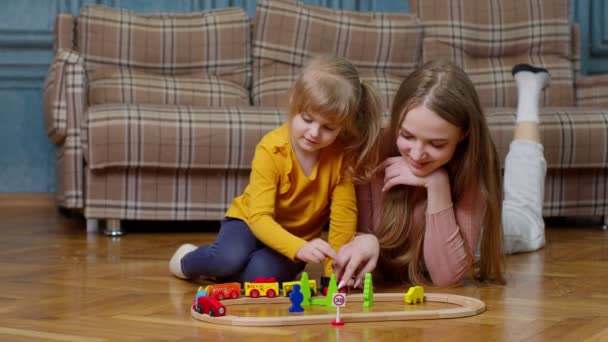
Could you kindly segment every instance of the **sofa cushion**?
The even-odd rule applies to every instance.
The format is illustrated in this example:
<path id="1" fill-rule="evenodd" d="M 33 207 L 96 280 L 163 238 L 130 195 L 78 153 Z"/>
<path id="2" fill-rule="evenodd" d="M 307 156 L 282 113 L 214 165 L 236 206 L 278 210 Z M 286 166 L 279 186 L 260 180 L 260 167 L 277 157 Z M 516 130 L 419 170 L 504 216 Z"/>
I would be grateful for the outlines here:
<path id="1" fill-rule="evenodd" d="M 237 84 L 203 72 L 197 72 L 185 75 L 165 75 L 142 71 L 132 68 L 98 68 L 89 74 L 88 100 L 90 105 L 109 103 L 155 104 L 184 105 L 203 106 L 207 107 L 249 105 L 249 92 L 244 88 Z"/>
<path id="2" fill-rule="evenodd" d="M 582 106 L 608 108 L 608 74 L 599 75 L 579 76 L 576 79 L 576 90 L 577 106 Z"/>
<path id="3" fill-rule="evenodd" d="M 83 122 L 83 148 L 88 167 L 93 170 L 107 168 L 149 168 L 234 170 L 249 169 L 256 145 L 265 133 L 279 126 L 284 121 L 284 112 L 275 108 L 241 107 L 205 108 L 201 107 L 150 105 L 106 104 L 89 107 Z"/>
<path id="4" fill-rule="evenodd" d="M 249 170 L 256 144 L 264 134 L 280 125 L 284 118 L 284 112 L 274 107 L 243 107 L 207 108 L 184 106 L 138 105 L 109 104 L 89 107 L 83 125 L 83 146 L 88 166 L 92 169 L 138 167 L 200 170 L 204 169 Z M 549 108 L 541 109 L 540 118 L 542 124 L 540 128 L 548 169 L 608 168 L 608 110 L 575 107 Z M 499 160 L 504 161 L 509 145 L 513 138 L 515 108 L 490 108 L 485 110 L 491 132 L 499 153 Z"/>
<path id="5" fill-rule="evenodd" d="M 151 69 L 158 73 L 169 74 L 190 73 L 194 71 L 203 71 L 234 82 L 245 88 L 249 87 L 251 72 L 250 42 L 251 22 L 244 11 L 239 8 L 227 8 L 188 13 L 173 13 L 139 14 L 127 10 L 95 5 L 81 7 L 76 38 L 77 51 L 82 54 L 88 69 L 107 64 L 144 69 Z"/>
<path id="6" fill-rule="evenodd" d="M 389 104 L 402 79 L 416 67 L 419 61 L 421 29 L 417 18 L 411 14 L 371 12 L 367 13 L 304 5 L 300 2 L 260 0 L 257 4 L 257 9 L 253 47 L 254 78 L 252 88 L 253 104 L 265 106 L 287 106 L 286 94 L 301 68 L 310 57 L 319 54 L 329 54 L 346 58 L 356 66 L 362 79 L 369 81 L 380 89 L 385 106 Z"/>
<path id="7" fill-rule="evenodd" d="M 419 16 L 424 26 L 423 51 L 423 61 L 444 58 L 449 59 L 460 65 L 472 79 L 479 93 L 483 107 L 508 107 L 517 105 L 517 89 L 510 72 L 513 65 L 519 63 L 528 63 L 543 66 L 550 70 L 552 79 L 550 88 L 543 94 L 542 104 L 546 106 L 574 106 L 574 76 L 571 55 L 572 47 L 568 0 L 537 1 L 521 0 L 500 1 L 486 0 L 470 1 L 448 0 L 410 0 L 410 10 Z"/>
<path id="8" fill-rule="evenodd" d="M 605 169 L 608 165 L 608 110 L 596 108 L 566 107 L 547 107 L 540 110 L 540 133 L 548 169 Z M 493 140 L 497 148 L 500 162 L 504 161 L 513 137 L 516 112 L 516 108 L 489 108 L 485 111 Z"/>

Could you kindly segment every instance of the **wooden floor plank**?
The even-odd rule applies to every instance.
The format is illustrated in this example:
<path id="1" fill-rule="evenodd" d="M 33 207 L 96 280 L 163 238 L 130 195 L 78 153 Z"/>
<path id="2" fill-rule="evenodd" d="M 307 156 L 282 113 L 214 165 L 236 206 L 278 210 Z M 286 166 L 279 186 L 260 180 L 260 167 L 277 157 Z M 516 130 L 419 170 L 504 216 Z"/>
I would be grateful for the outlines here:
<path id="1" fill-rule="evenodd" d="M 395 322 L 351 323 L 337 329 L 328 324 L 308 326 L 252 328 L 218 326 L 197 321 L 190 316 L 189 307 L 198 285 L 171 276 L 166 265 L 174 249 L 186 241 L 199 244 L 212 241 L 216 234 L 213 228 L 205 230 L 203 222 L 200 231 L 184 230 L 176 232 L 180 224 L 156 223 L 148 231 L 139 229 L 120 238 L 111 238 L 86 232 L 83 219 L 61 215 L 54 206 L 52 196 L 28 194 L 8 195 L 0 196 L 0 226 L 3 236 L 0 240 L 0 340 L 15 341 L 35 340 L 48 341 L 162 341 L 213 340 L 282 341 L 383 341 L 422 340 L 443 341 L 464 340 L 468 341 L 571 340 L 608 340 L 608 232 L 589 226 L 547 227 L 547 246 L 541 251 L 511 256 L 506 259 L 508 284 L 504 286 L 479 286 L 471 282 L 456 288 L 438 289 L 426 288 L 426 292 L 440 292 L 474 297 L 485 301 L 487 311 L 477 316 L 456 319 Z M 404 287 L 377 288 L 378 292 L 406 291 Z M 318 277 L 321 271 L 320 267 L 308 267 L 312 279 Z"/>

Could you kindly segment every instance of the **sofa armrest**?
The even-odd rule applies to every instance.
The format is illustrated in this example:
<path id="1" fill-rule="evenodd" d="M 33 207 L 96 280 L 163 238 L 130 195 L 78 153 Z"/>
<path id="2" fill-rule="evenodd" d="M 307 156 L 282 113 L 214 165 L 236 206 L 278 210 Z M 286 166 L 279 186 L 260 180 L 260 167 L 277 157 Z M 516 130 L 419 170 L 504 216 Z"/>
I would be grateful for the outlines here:
<path id="1" fill-rule="evenodd" d="M 60 49 L 57 53 L 49 69 L 45 82 L 43 96 L 43 104 L 45 125 L 47 134 L 53 143 L 57 144 L 61 144 L 66 136 L 68 129 L 79 129 L 82 115 L 85 103 L 85 73 L 82 58 L 74 51 Z"/>
<path id="2" fill-rule="evenodd" d="M 599 107 L 608 108 L 608 74 L 601 75 L 577 76 L 575 81 L 576 99 L 576 103 L 578 107 Z"/>
<path id="3" fill-rule="evenodd" d="M 60 50 L 70 50 L 74 48 L 74 18 L 72 14 L 68 13 L 60 13 L 55 17 L 54 40 L 54 52 L 56 53 Z"/>
<path id="4" fill-rule="evenodd" d="M 84 208 L 84 171 L 83 150 L 81 138 L 81 124 L 86 103 L 86 75 L 83 60 L 79 54 L 71 50 L 59 49 L 50 67 L 45 83 L 43 94 L 43 101 L 44 117 L 47 134 L 53 143 L 57 145 L 56 173 L 57 183 L 56 197 L 59 205 L 66 208 Z"/>

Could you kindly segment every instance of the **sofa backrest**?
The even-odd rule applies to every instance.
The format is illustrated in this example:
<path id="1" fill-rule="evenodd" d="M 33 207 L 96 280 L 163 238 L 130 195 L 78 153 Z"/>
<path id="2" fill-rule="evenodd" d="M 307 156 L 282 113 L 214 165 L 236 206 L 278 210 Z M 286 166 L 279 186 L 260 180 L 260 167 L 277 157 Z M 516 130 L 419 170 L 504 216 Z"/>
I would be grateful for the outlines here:
<path id="1" fill-rule="evenodd" d="M 253 73 L 252 96 L 254 105 L 271 106 L 286 106 L 288 100 L 286 95 L 306 60 L 317 54 L 328 54 L 346 58 L 356 66 L 362 79 L 371 82 L 379 91 L 386 109 L 401 82 L 419 63 L 421 29 L 417 19 L 414 15 L 403 13 L 357 12 L 305 5 L 295 1 L 258 0 L 253 45 Z"/>
<path id="2" fill-rule="evenodd" d="M 471 78 L 477 89 L 484 107 L 512 107 L 517 105 L 517 93 L 515 83 L 510 73 L 513 65 L 519 63 L 528 63 L 545 66 L 551 73 L 551 85 L 543 94 L 542 104 L 546 106 L 574 106 L 574 73 L 572 59 L 571 25 L 568 18 L 569 8 L 568 0 L 535 1 L 523 0 L 496 1 L 492 0 L 463 1 L 459 0 L 410 0 L 410 11 L 419 17 L 424 27 L 423 49 L 423 61 L 441 58 L 449 59 L 460 65 Z"/>
<path id="3" fill-rule="evenodd" d="M 123 9 L 112 8 L 98 5 L 89 5 L 81 8 L 80 15 L 77 19 L 76 42 L 76 49 L 82 56 L 88 69 L 111 66 L 134 68 L 156 73 L 173 75 L 205 72 L 248 88 L 251 77 L 251 64 L 250 43 L 251 21 L 242 8 L 227 8 L 187 13 L 169 13 L 139 14 Z"/>

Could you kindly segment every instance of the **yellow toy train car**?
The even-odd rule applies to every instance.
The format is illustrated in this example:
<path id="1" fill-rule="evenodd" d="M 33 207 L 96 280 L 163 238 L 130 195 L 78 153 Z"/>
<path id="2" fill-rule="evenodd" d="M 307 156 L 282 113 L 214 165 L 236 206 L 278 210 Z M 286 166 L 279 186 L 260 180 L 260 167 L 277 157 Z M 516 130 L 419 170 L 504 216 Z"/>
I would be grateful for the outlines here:
<path id="1" fill-rule="evenodd" d="M 289 282 L 283 282 L 282 285 L 282 290 L 283 296 L 289 296 L 293 290 L 293 285 L 298 284 L 300 284 L 300 281 L 291 281 Z M 317 290 L 317 284 L 315 280 L 309 280 L 309 286 L 311 290 L 311 295 L 312 295 L 316 294 Z"/>
<path id="2" fill-rule="evenodd" d="M 270 298 L 275 297 L 279 294 L 279 283 L 273 278 L 259 278 L 251 282 L 244 282 L 244 288 L 245 292 L 244 295 L 252 298 L 256 298 L 261 296 L 265 296 Z"/>

